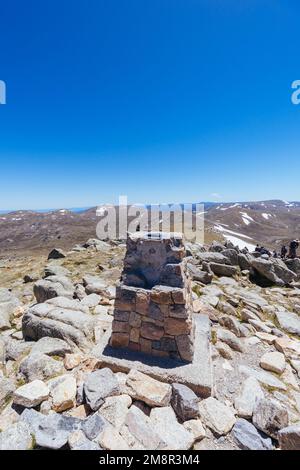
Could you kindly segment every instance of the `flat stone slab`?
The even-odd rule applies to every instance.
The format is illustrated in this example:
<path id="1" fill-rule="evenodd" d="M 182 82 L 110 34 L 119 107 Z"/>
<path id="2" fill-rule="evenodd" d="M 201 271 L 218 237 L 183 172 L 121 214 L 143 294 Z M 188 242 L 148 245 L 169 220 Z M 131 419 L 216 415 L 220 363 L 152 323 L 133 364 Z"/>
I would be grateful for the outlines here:
<path id="1" fill-rule="evenodd" d="M 209 339 L 210 335 L 210 324 L 207 315 L 197 314 L 194 315 L 195 325 L 195 344 L 194 358 L 192 363 L 184 363 L 178 360 L 167 358 L 150 356 L 140 352 L 117 348 L 112 348 L 109 344 L 109 339 L 112 331 L 106 331 L 99 342 L 92 351 L 92 355 L 100 361 L 102 367 L 108 367 L 114 372 L 123 372 L 127 373 L 132 369 L 136 369 L 162 382 L 183 384 L 191 388 L 199 397 L 206 398 L 212 395 L 213 391 L 213 380 L 210 345 Z"/>

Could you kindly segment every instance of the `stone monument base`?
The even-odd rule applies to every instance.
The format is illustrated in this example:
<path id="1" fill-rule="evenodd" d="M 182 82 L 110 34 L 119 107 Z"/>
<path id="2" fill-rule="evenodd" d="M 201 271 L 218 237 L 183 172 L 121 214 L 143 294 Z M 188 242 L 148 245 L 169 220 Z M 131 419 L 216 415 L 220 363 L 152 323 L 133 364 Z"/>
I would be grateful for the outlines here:
<path id="1" fill-rule="evenodd" d="M 107 330 L 99 342 L 92 351 L 92 355 L 99 360 L 101 367 L 109 367 L 115 372 L 123 372 L 127 373 L 132 369 L 136 369 L 154 378 L 163 382 L 174 383 L 174 382 L 183 384 L 189 387 L 199 396 L 203 398 L 207 398 L 213 394 L 213 381 L 210 346 L 209 338 L 210 332 L 209 318 L 205 315 L 198 314 L 194 315 L 195 327 L 194 355 L 192 363 L 185 363 L 179 360 L 170 358 L 150 356 L 138 351 L 131 351 L 127 349 L 111 347 L 109 343 L 111 333 L 111 329 Z"/>

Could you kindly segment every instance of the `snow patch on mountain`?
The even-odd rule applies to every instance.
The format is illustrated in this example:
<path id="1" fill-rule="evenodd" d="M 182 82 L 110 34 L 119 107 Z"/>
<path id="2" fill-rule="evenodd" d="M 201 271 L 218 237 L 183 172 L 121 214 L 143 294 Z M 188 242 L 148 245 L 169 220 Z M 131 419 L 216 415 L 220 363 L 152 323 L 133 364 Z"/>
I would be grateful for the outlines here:
<path id="1" fill-rule="evenodd" d="M 252 222 L 254 222 L 254 219 L 251 217 L 245 212 L 240 212 L 240 213 L 242 217 L 243 222 L 247 225 L 248 225 Z"/>
<path id="2" fill-rule="evenodd" d="M 217 224 L 219 225 L 215 225 L 215 230 L 221 232 L 225 239 L 231 242 L 236 246 L 237 246 L 241 249 L 242 249 L 246 247 L 249 251 L 253 251 L 254 250 L 256 245 L 253 243 L 244 241 L 243 239 L 239 238 L 240 237 L 252 240 L 251 237 L 249 237 L 241 233 L 236 232 L 226 229 L 221 225 Z"/>

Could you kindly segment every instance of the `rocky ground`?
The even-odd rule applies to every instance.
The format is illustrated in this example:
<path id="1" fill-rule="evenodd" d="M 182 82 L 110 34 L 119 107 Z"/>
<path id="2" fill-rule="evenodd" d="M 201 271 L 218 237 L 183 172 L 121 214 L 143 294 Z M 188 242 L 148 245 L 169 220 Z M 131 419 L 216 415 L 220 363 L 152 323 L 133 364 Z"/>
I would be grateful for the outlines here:
<path id="1" fill-rule="evenodd" d="M 205 313 L 209 316 L 211 327 L 210 338 L 214 385 L 213 397 L 205 398 L 198 396 L 187 386 L 160 382 L 134 369 L 127 374 L 104 367 L 92 352 L 94 346 L 111 324 L 116 284 L 121 274 L 125 245 L 90 240 L 82 246 L 77 246 L 69 252 L 53 251 L 49 259 L 40 256 L 2 260 L 0 271 L 0 449 L 149 449 L 261 449 L 300 449 L 300 260 L 284 261 L 254 256 L 240 250 L 228 242 L 224 246 L 217 242 L 208 247 L 188 245 L 190 258 L 189 269 L 193 279 L 193 314 Z"/>

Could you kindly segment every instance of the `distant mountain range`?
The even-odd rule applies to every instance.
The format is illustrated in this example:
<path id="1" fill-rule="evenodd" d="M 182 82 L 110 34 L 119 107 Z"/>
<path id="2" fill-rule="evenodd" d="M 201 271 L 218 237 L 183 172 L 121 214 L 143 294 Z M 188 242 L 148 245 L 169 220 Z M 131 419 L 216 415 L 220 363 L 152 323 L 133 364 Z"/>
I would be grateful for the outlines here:
<path id="1" fill-rule="evenodd" d="M 272 208 L 279 207 L 283 207 L 287 208 L 294 207 L 300 207 L 300 202 L 294 201 L 289 202 L 282 200 L 269 200 L 265 201 L 241 202 L 214 202 L 210 201 L 194 202 L 165 203 L 159 204 L 154 203 L 144 204 L 143 203 L 137 204 L 132 204 L 135 206 L 139 206 L 147 208 L 153 207 L 154 209 L 159 207 L 163 210 L 168 210 L 169 206 L 174 205 L 180 205 L 186 207 L 192 206 L 195 211 L 196 204 L 203 204 L 206 211 L 207 210 L 213 208 L 231 208 L 237 206 L 255 208 L 259 208 L 264 206 Z M 32 213 L 49 213 L 63 211 L 73 212 L 78 213 L 87 211 L 95 208 L 97 206 L 90 206 L 86 207 L 64 208 L 41 209 L 21 210 L 0 210 L 0 214 L 23 213 L 23 212 Z M 111 205 L 108 204 L 103 204 L 103 207 Z"/>
<path id="2" fill-rule="evenodd" d="M 271 200 L 267 201 L 239 202 L 227 203 L 204 202 L 204 211 L 196 213 L 197 218 L 204 218 L 205 228 L 205 241 L 210 242 L 215 239 L 220 240 L 230 240 L 241 247 L 246 245 L 250 250 L 258 243 L 271 249 L 279 248 L 281 244 L 287 243 L 294 238 L 300 238 L 300 202 L 294 201 Z M 0 220 L 0 257 L 15 254 L 23 254 L 34 251 L 47 251 L 55 246 L 70 249 L 74 244 L 84 242 L 91 237 L 96 237 L 96 226 L 99 219 L 96 214 L 96 207 L 37 211 L 1 211 Z M 168 204 L 164 204 L 161 211 L 168 210 Z M 154 210 L 159 208 L 154 205 Z"/>
<path id="3" fill-rule="evenodd" d="M 249 202 L 226 204 L 222 203 L 215 205 L 208 210 L 205 217 L 206 224 L 210 227 L 212 231 L 221 233 L 224 238 L 233 240 L 237 238 L 244 240 L 246 243 L 254 245 L 258 243 L 270 248 L 278 248 L 283 244 L 288 244 L 291 239 L 296 238 L 300 238 L 300 202 L 295 201 L 291 202 L 279 200 Z"/>
<path id="4" fill-rule="evenodd" d="M 66 210 L 64 209 L 35 209 L 31 210 L 0 210 L 0 215 L 2 214 L 6 214 L 20 212 L 29 212 L 44 213 L 55 212 L 59 210 Z M 86 207 L 84 208 L 71 208 L 65 209 L 68 211 L 77 213 L 82 212 L 86 210 L 90 209 L 90 207 Z"/>

